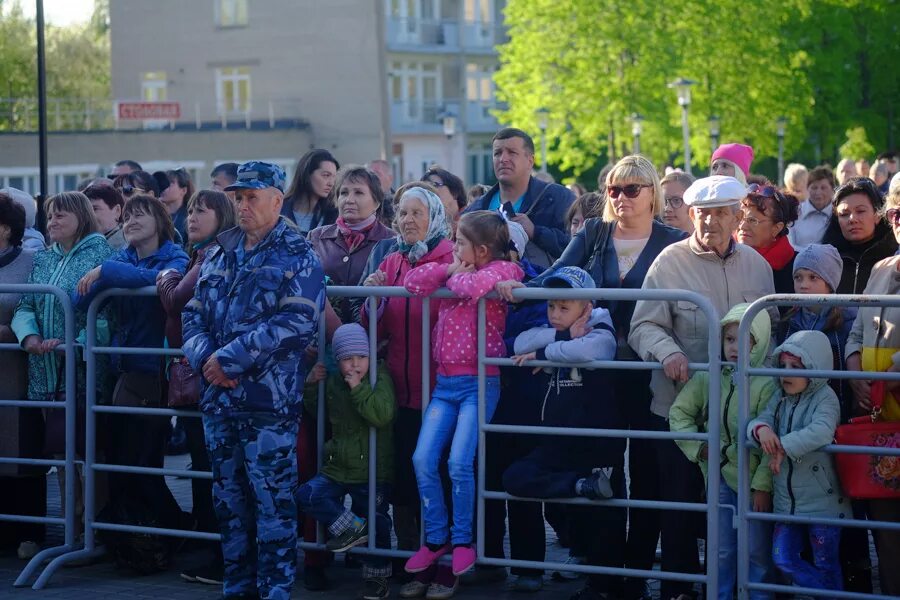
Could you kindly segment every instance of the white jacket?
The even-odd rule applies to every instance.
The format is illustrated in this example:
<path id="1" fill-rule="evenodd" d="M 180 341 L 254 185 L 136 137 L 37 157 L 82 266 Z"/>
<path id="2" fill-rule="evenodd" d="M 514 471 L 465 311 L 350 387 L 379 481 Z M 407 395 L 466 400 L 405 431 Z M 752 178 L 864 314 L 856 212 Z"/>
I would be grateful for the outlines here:
<path id="1" fill-rule="evenodd" d="M 754 249 L 734 242 L 732 252 L 723 258 L 705 249 L 693 235 L 687 239 L 668 246 L 656 258 L 645 277 L 642 289 L 677 289 L 694 291 L 710 299 L 717 313 L 714 324 L 736 304 L 753 301 L 761 297 L 775 292 L 771 267 Z M 632 319 L 628 343 L 644 361 L 661 361 L 674 353 L 683 352 L 690 362 L 708 362 L 708 327 L 706 315 L 695 305 L 685 301 L 637 301 Z M 670 409 L 681 386 L 666 377 L 662 369 L 652 372 L 651 383 L 652 399 L 651 412 L 667 419 Z M 770 314 L 775 322 L 778 317 L 778 310 L 772 307 Z"/>

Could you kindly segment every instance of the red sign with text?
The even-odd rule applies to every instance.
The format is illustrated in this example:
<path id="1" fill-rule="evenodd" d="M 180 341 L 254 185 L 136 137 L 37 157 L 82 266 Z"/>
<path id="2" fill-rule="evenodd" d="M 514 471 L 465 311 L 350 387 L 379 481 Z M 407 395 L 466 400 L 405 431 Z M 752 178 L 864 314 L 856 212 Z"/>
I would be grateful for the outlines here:
<path id="1" fill-rule="evenodd" d="M 151 120 L 155 119 L 164 120 L 176 120 L 180 118 L 180 103 L 176 102 L 119 102 L 117 110 L 118 119 L 123 120 Z"/>

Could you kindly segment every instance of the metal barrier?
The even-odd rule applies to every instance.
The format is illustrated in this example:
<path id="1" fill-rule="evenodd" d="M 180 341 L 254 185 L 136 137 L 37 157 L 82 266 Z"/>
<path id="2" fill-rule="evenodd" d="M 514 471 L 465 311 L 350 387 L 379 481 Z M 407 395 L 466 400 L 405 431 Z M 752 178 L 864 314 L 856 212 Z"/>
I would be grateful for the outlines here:
<path id="1" fill-rule="evenodd" d="M 617 499 L 602 501 L 579 499 L 543 499 L 515 497 L 505 493 L 485 490 L 485 437 L 488 432 L 567 436 L 714 441 L 719 439 L 719 422 L 711 419 L 707 433 L 677 433 L 653 431 L 494 425 L 486 423 L 484 392 L 487 365 L 511 366 L 511 359 L 486 357 L 485 301 L 482 297 L 478 305 L 478 328 L 479 424 L 476 543 L 479 564 L 545 569 L 554 568 L 567 571 L 705 583 L 709 598 L 715 595 L 718 570 L 717 534 L 719 509 L 717 501 L 719 458 L 717 453 L 710 453 L 710 476 L 707 484 L 709 501 L 705 503 L 687 503 Z M 706 574 L 685 573 L 488 558 L 484 550 L 484 504 L 486 499 L 587 504 L 606 507 L 678 510 L 707 513 Z M 96 520 L 95 475 L 97 471 L 210 479 L 212 473 L 98 463 L 96 452 L 96 414 L 173 416 L 199 418 L 200 412 L 192 411 L 97 405 L 96 385 L 96 357 L 101 354 L 180 356 L 182 351 L 171 349 L 97 346 L 96 318 L 101 305 L 112 297 L 156 296 L 156 288 L 148 287 L 134 290 L 112 289 L 99 293 L 88 308 L 85 353 L 87 373 L 85 479 L 85 546 L 77 551 L 70 545 L 63 548 L 35 582 L 34 589 L 42 589 L 60 566 L 68 562 L 98 556 L 103 550 L 96 545 L 95 532 L 99 530 L 140 533 L 218 541 L 218 534 L 185 530 L 144 527 L 103 522 Z M 709 323 L 718 323 L 718 316 L 709 299 L 691 291 L 603 289 L 578 290 L 519 289 L 513 292 L 518 299 L 531 300 L 562 298 L 621 301 L 645 300 L 658 301 L 686 301 L 696 304 L 704 313 Z M 712 414 L 720 410 L 720 330 L 713 326 L 709 332 L 709 363 L 690 364 L 691 370 L 709 370 L 709 405 Z M 405 289 L 397 287 L 328 287 L 328 297 L 366 297 L 371 315 L 377 314 L 377 298 L 412 297 Z M 422 300 L 422 377 L 423 411 L 427 409 L 430 392 L 430 299 L 426 296 Z M 530 361 L 526 366 L 572 366 L 601 369 L 657 370 L 663 367 L 658 363 L 599 361 L 575 365 L 564 365 L 547 361 Z M 375 524 L 376 446 L 376 429 L 369 428 L 369 521 Z M 412 553 L 376 547 L 375 535 L 370 535 L 367 548 L 354 548 L 355 553 L 378 556 L 405 557 Z M 318 466 L 322 464 L 326 410 L 317 410 Z M 377 321 L 369 319 L 370 351 L 374 357 L 377 344 Z M 320 526 L 316 543 L 299 542 L 299 546 L 307 550 L 325 550 Z M 324 358 L 325 346 L 324 313 L 320 316 L 319 345 L 320 359 Z M 453 298 L 445 288 L 433 294 L 431 298 Z M 319 385 L 319 406 L 324 407 L 324 385 Z M 375 385 L 375 369 L 370 369 L 370 384 Z M 74 436 L 68 439 L 74 457 Z M 67 499 L 72 498 L 73 490 L 67 485 Z"/>
<path id="2" fill-rule="evenodd" d="M 45 561 L 68 552 L 75 547 L 75 532 L 76 528 L 74 498 L 75 494 L 76 444 L 76 355 L 74 310 L 67 293 L 55 286 L 32 284 L 0 284 L 0 293 L 19 294 L 45 294 L 54 296 L 64 311 L 64 341 L 57 348 L 57 352 L 63 352 L 65 357 L 65 398 L 64 402 L 29 400 L 0 400 L 0 407 L 10 407 L 65 411 L 65 426 L 66 438 L 64 459 L 44 459 L 9 457 L 0 458 L 0 463 L 52 467 L 65 469 L 65 489 L 60 491 L 66 495 L 63 518 L 0 514 L 0 520 L 6 521 L 64 526 L 64 544 L 45 549 L 31 559 L 14 582 L 14 586 L 24 586 Z M 0 350 L 22 351 L 21 344 L 5 343 L 0 345 Z"/>
<path id="3" fill-rule="evenodd" d="M 737 531 L 738 565 L 737 575 L 738 599 L 746 600 L 754 590 L 780 593 L 853 599 L 888 599 L 892 596 L 815 589 L 802 587 L 749 582 L 749 520 L 806 524 L 823 524 L 835 526 L 874 529 L 900 530 L 900 523 L 850 519 L 832 519 L 753 512 L 749 510 L 750 478 L 748 459 L 751 445 L 746 440 L 746 432 L 750 421 L 749 410 L 750 378 L 754 376 L 780 376 L 785 370 L 778 368 L 755 368 L 750 366 L 750 334 L 752 321 L 756 314 L 769 307 L 782 305 L 831 307 L 835 306 L 886 307 L 900 307 L 900 297 L 884 295 L 816 295 L 774 294 L 758 299 L 749 306 L 740 321 L 738 343 L 738 365 L 734 376 L 737 381 L 739 416 L 739 431 L 745 443 L 739 444 L 738 461 L 739 476 L 738 485 Z M 900 373 L 822 370 L 803 370 L 804 376 L 831 379 L 862 379 L 900 381 Z M 900 456 L 900 448 L 891 448 L 837 445 L 833 444 L 823 448 L 828 453 L 849 453 L 894 456 Z"/>

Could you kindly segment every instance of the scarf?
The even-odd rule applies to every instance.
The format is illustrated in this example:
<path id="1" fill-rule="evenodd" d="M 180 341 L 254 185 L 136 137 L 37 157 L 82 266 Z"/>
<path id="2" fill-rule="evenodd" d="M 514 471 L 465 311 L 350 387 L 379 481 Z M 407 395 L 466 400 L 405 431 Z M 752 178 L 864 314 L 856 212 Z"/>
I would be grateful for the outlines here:
<path id="1" fill-rule="evenodd" d="M 423 188 L 413 187 L 406 191 L 400 200 L 409 197 L 418 199 L 429 212 L 429 222 L 427 231 L 424 239 L 411 244 L 405 242 L 399 233 L 396 239 L 399 252 L 407 258 L 411 264 L 415 264 L 431 251 L 443 240 L 450 237 L 450 228 L 447 222 L 445 210 L 438 196 L 432 192 Z"/>
<path id="2" fill-rule="evenodd" d="M 377 222 L 377 218 L 375 212 L 372 215 L 358 223 L 352 224 L 346 223 L 343 217 L 337 217 L 336 224 L 340 233 L 344 240 L 350 252 L 354 251 L 365 242 L 367 232 L 371 230 Z"/>
<path id="3" fill-rule="evenodd" d="M 788 239 L 788 236 L 784 235 L 777 238 L 775 242 L 768 246 L 754 248 L 769 264 L 773 271 L 779 271 L 788 265 L 795 255 L 795 252 Z"/>

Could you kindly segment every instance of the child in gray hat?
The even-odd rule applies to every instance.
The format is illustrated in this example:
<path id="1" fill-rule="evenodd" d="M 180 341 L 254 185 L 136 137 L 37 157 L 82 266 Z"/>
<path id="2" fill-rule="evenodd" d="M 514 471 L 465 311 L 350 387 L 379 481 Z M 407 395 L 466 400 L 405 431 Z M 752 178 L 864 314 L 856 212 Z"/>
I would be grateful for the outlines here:
<path id="1" fill-rule="evenodd" d="M 856 316 L 856 309 L 849 307 L 808 306 L 791 308 L 785 315 L 777 332 L 777 340 L 780 344 L 796 331 L 813 330 L 821 331 L 827 336 L 831 345 L 834 358 L 834 369 L 845 370 L 845 348 L 848 336 Z M 829 295 L 834 293 L 840 281 L 843 269 L 843 261 L 836 247 L 826 244 L 811 244 L 795 257 L 793 270 L 794 290 L 797 294 Z M 853 397 L 847 380 L 829 380 L 830 385 L 838 396 L 841 406 L 842 423 L 851 416 Z"/>

